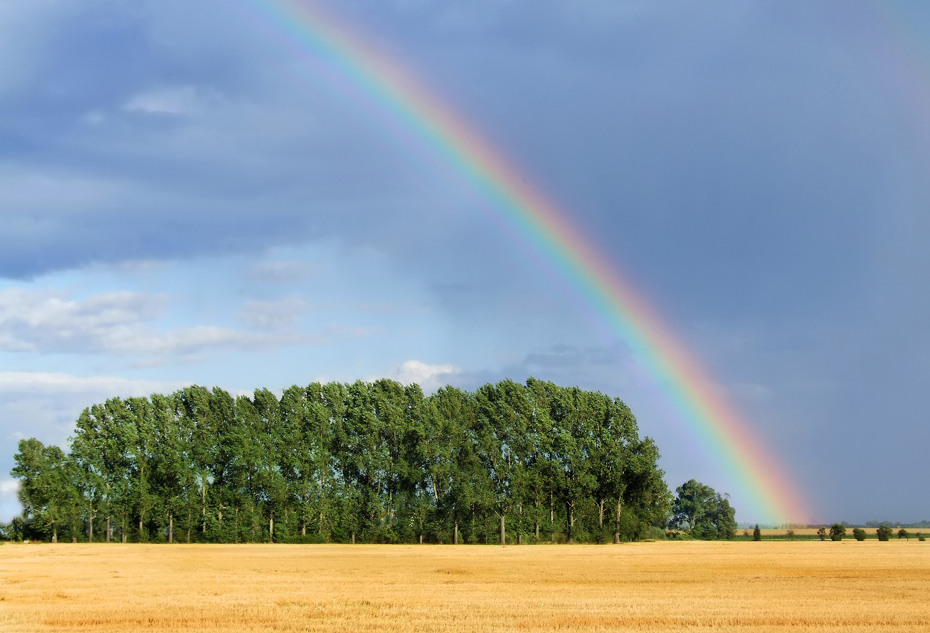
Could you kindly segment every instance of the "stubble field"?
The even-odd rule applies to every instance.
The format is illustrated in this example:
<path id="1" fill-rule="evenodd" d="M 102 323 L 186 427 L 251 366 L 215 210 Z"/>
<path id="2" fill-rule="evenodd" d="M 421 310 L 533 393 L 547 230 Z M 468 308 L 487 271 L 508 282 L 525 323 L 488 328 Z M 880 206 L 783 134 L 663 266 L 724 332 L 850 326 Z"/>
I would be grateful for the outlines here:
<path id="1" fill-rule="evenodd" d="M 414 631 L 418 633 L 464 631 L 871 631 L 930 631 L 930 546 L 916 541 L 846 542 L 665 542 L 604 546 L 353 546 L 215 545 L 6 545 L 0 548 L 0 631 L 198 631 L 211 633 L 241 631 Z"/>

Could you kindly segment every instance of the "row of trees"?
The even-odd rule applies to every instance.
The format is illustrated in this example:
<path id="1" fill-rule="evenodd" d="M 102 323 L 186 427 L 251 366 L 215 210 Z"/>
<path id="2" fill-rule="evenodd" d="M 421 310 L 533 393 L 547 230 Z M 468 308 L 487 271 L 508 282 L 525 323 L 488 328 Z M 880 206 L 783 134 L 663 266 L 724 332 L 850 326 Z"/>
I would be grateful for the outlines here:
<path id="1" fill-rule="evenodd" d="M 507 380 L 482 386 L 473 393 L 447 387 L 427 398 L 417 385 L 404 386 L 392 380 L 291 386 L 279 398 L 264 388 L 249 397 L 197 386 L 147 398 L 113 398 L 81 412 L 68 451 L 30 439 L 21 441 L 12 474 L 19 479 L 25 534 L 47 539 L 147 541 L 151 540 L 233 542 L 280 541 L 454 542 L 593 541 L 637 539 L 666 523 L 672 501 L 657 462 L 660 453 L 651 438 L 639 438 L 635 417 L 621 400 L 530 378 L 524 385 Z"/>

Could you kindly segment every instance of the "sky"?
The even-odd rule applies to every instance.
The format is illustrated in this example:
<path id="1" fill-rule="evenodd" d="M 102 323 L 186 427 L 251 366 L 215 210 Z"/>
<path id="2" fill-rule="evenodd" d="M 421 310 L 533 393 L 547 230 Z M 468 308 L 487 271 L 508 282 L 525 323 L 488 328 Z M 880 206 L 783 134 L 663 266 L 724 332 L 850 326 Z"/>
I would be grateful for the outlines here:
<path id="1" fill-rule="evenodd" d="M 740 522 L 758 521 L 743 487 L 704 444 L 629 343 L 605 324 L 537 247 L 471 186 L 458 168 L 349 82 L 332 63 L 294 42 L 262 12 L 283 0 L 0 0 L 0 522 L 20 512 L 10 471 L 19 439 L 32 437 L 65 447 L 80 410 L 110 397 L 167 393 L 194 383 L 238 393 L 322 381 L 388 378 L 421 384 L 428 393 L 445 384 L 470 389 L 506 378 L 523 382 L 529 376 L 618 396 L 634 410 L 642 434 L 655 438 L 671 490 L 693 477 L 730 496 Z M 921 2 L 708 3 L 595 0 L 344 0 L 316 3 L 376 53 L 394 61 L 466 123 L 553 203 L 605 261 L 632 284 L 704 369 L 708 387 L 726 399 L 807 500 L 814 521 L 930 520 L 930 503 L 922 477 L 930 435 L 924 395 L 930 382 L 930 248 L 930 10 Z"/>

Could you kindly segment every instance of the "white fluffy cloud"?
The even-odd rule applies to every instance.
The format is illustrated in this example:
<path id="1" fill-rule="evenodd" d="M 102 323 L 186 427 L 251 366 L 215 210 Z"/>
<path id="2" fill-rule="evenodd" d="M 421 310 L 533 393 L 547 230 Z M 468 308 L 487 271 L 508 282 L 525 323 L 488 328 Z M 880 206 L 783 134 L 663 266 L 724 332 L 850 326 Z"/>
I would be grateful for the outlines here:
<path id="1" fill-rule="evenodd" d="M 150 363 L 152 357 L 185 356 L 218 349 L 259 349 L 285 345 L 311 342 L 310 338 L 296 333 L 284 334 L 251 331 L 213 325 L 198 325 L 159 332 L 156 322 L 164 317 L 168 307 L 168 300 L 166 296 L 123 291 L 103 293 L 80 299 L 70 298 L 59 293 L 12 288 L 0 291 L 0 351 L 50 353 L 107 353 L 145 356 Z M 294 322 L 302 306 L 287 304 L 251 305 L 244 310 L 247 325 L 264 330 Z"/>
<path id="2" fill-rule="evenodd" d="M 451 364 L 432 365 L 416 360 L 408 360 L 392 371 L 389 377 L 403 384 L 418 384 L 425 393 L 430 393 L 447 384 L 451 378 L 461 373 L 461 369 Z"/>

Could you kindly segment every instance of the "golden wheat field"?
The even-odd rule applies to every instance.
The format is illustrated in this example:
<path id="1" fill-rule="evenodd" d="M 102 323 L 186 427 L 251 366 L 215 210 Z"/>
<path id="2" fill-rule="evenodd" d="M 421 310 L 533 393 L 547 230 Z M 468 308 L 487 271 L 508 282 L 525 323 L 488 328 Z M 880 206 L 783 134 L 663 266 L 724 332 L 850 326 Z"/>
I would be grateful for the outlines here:
<path id="1" fill-rule="evenodd" d="M 846 542 L 664 542 L 598 546 L 539 546 L 141 545 L 6 545 L 0 548 L 0 631 L 164 631 L 235 632 L 244 631 L 414 631 L 418 633 L 465 631 L 871 631 L 930 631 L 930 546 L 916 541 Z"/>

